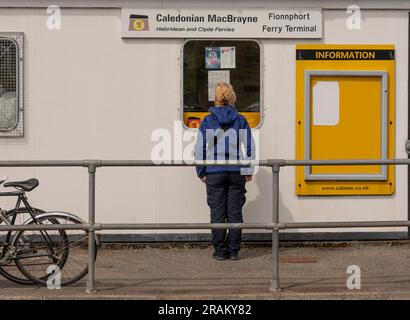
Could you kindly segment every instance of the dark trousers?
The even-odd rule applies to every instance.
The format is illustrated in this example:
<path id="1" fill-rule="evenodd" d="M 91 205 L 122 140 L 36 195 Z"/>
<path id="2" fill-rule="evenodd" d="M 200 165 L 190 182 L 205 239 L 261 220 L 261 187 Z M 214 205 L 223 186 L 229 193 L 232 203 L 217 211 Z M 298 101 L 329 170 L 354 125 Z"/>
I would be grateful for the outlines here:
<path id="1" fill-rule="evenodd" d="M 211 223 L 243 223 L 242 208 L 246 200 L 245 177 L 237 173 L 216 173 L 214 174 L 208 174 L 206 178 L 207 201 L 211 211 Z M 222 255 L 228 253 L 235 253 L 239 251 L 241 243 L 241 229 L 229 229 L 229 231 L 222 229 L 212 229 L 212 243 L 215 249 L 215 254 Z"/>

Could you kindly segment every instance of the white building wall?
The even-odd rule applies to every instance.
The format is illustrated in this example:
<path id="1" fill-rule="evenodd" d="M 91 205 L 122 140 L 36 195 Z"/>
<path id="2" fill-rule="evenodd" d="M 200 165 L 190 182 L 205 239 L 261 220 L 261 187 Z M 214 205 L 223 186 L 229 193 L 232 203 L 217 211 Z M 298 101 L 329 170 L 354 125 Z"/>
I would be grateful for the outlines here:
<path id="1" fill-rule="evenodd" d="M 184 39 L 121 39 L 120 21 L 121 13 L 119 8 L 63 8 L 62 30 L 51 31 L 46 28 L 47 14 L 45 8 L 0 8 L 0 31 L 21 31 L 25 33 L 25 82 L 26 136 L 21 139 L 0 139 L 0 160 L 109 159 L 149 159 L 153 143 L 150 139 L 152 131 L 158 128 L 166 128 L 172 131 L 175 120 L 180 120 L 180 50 Z M 300 43 L 352 44 L 395 44 L 396 50 L 396 158 L 405 158 L 404 144 L 407 138 L 408 13 L 404 10 L 362 10 L 362 30 L 348 30 L 345 23 L 346 15 L 345 10 L 329 10 L 323 9 L 324 37 L 320 40 L 261 40 L 264 59 L 264 118 L 260 133 L 260 158 L 295 159 L 295 44 Z M 97 173 L 97 222 L 207 222 L 209 218 L 204 185 L 197 180 L 194 168 L 98 168 Z M 407 167 L 396 167 L 396 192 L 393 196 L 297 197 L 294 190 L 295 176 L 294 168 L 282 168 L 280 178 L 280 212 L 282 221 L 407 220 Z M 41 185 L 29 197 L 36 206 L 49 210 L 58 209 L 75 213 L 86 219 L 88 207 L 88 177 L 86 168 L 0 168 L 0 175 L 6 175 L 14 180 L 38 177 Z M 248 187 L 248 200 L 244 210 L 245 222 L 265 222 L 271 220 L 272 200 L 272 176 L 269 168 L 262 168 Z M 393 228 L 388 231 L 405 229 Z"/>

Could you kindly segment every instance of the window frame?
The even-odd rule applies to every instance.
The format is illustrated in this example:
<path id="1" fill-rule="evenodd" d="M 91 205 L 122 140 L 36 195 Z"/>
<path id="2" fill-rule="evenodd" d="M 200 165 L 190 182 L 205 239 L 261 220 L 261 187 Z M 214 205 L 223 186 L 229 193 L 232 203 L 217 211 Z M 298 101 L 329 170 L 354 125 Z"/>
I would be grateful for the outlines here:
<path id="1" fill-rule="evenodd" d="M 304 133 L 304 154 L 305 160 L 311 160 L 311 152 L 312 143 L 311 138 L 312 126 L 311 121 L 312 117 L 311 86 L 312 78 L 326 76 L 342 78 L 343 77 L 365 77 L 380 78 L 380 139 L 379 143 L 380 147 L 380 160 L 388 160 L 388 81 L 388 72 L 381 70 L 311 70 L 309 69 L 304 71 L 304 106 L 305 122 Z M 312 173 L 312 166 L 304 166 L 305 181 L 313 181 L 317 180 L 322 181 L 326 180 L 331 181 L 358 181 L 362 180 L 369 181 L 384 181 L 388 180 L 387 165 L 381 165 L 379 174 L 370 173 Z"/>
<path id="2" fill-rule="evenodd" d="M 24 76 L 24 67 L 23 63 L 24 47 L 24 32 L 0 32 L 0 40 L 10 41 L 15 46 L 16 54 L 16 117 L 14 125 L 8 128 L 0 128 L 0 138 L 18 138 L 24 136 L 24 100 L 23 96 L 24 92 L 24 82 L 23 84 Z"/>
<path id="3" fill-rule="evenodd" d="M 195 131 L 199 129 L 195 128 L 191 128 L 187 126 L 184 122 L 184 64 L 184 50 L 185 46 L 188 42 L 195 41 L 213 41 L 217 42 L 230 41 L 251 41 L 256 43 L 259 47 L 259 56 L 260 87 L 259 93 L 260 101 L 260 108 L 259 112 L 260 116 L 260 121 L 256 126 L 250 129 L 259 129 L 263 126 L 264 120 L 264 66 L 263 43 L 257 39 L 252 39 L 244 38 L 240 39 L 232 38 L 193 38 L 191 39 L 185 39 L 181 46 L 180 53 L 180 111 L 179 117 L 185 130 L 191 130 Z"/>

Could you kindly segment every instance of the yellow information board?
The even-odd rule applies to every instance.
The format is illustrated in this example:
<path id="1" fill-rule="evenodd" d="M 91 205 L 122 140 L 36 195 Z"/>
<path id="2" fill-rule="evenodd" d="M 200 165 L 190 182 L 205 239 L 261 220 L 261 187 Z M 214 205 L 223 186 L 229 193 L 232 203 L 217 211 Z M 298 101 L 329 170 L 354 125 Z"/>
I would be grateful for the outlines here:
<path id="1" fill-rule="evenodd" d="M 296 158 L 302 160 L 394 159 L 394 45 L 298 45 L 296 49 Z M 385 165 L 367 166 L 352 166 L 316 166 L 296 167 L 296 195 L 388 195 L 394 193 L 394 167 Z"/>

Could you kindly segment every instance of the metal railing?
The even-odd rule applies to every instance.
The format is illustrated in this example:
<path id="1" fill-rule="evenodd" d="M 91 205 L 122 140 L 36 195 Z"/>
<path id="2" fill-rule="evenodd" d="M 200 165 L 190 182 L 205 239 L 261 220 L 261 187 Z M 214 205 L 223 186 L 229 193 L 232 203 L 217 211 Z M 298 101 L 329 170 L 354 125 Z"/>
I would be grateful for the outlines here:
<path id="1" fill-rule="evenodd" d="M 374 221 L 320 222 L 301 222 L 281 223 L 279 217 L 279 175 L 281 167 L 290 166 L 299 166 L 360 165 L 410 165 L 410 159 L 368 160 L 294 160 L 273 159 L 269 160 L 230 162 L 211 162 L 197 161 L 193 163 L 186 163 L 179 161 L 172 161 L 165 163 L 157 164 L 152 161 L 136 160 L 75 160 L 71 161 L 61 160 L 50 161 L 45 160 L 27 161 L 0 161 L 0 167 L 88 167 L 89 180 L 88 223 L 84 224 L 36 225 L 26 225 L 0 226 L 0 231 L 35 230 L 57 230 L 80 229 L 88 231 L 89 236 L 88 253 L 88 275 L 86 292 L 91 293 L 95 292 L 95 231 L 100 230 L 147 230 L 172 229 L 267 229 L 272 231 L 272 271 L 271 290 L 276 291 L 280 290 L 279 271 L 279 231 L 285 229 L 322 228 L 349 228 L 372 227 L 410 227 L 410 221 Z M 174 167 L 204 165 L 226 166 L 236 164 L 242 167 L 257 166 L 271 167 L 273 176 L 272 215 L 272 221 L 264 223 L 135 223 L 113 224 L 95 223 L 95 176 L 97 167 L 152 167 L 157 166 Z"/>

